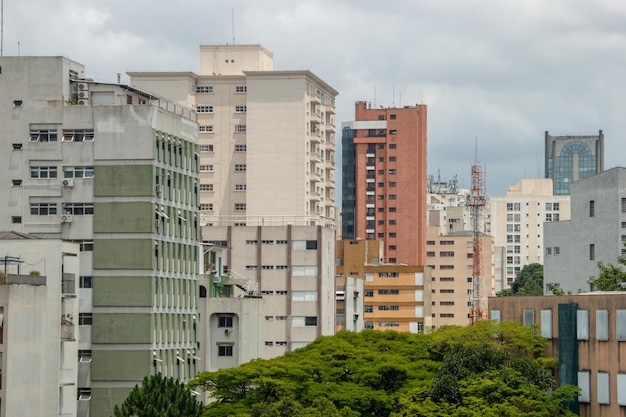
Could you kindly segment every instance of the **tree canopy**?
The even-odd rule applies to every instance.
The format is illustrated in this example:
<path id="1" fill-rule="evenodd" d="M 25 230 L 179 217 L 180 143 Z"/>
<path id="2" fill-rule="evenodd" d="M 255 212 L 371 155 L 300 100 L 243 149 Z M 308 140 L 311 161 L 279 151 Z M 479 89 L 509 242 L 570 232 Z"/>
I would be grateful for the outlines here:
<path id="1" fill-rule="evenodd" d="M 543 265 L 536 263 L 525 265 L 517 275 L 510 288 L 505 289 L 498 294 L 498 296 L 539 296 L 543 295 Z"/>
<path id="2" fill-rule="evenodd" d="M 114 417 L 201 417 L 203 414 L 204 406 L 194 398 L 190 389 L 177 379 L 169 377 L 164 377 L 160 374 L 144 377 L 141 388 L 137 384 L 127 398 L 121 405 L 114 405 Z"/>
<path id="3" fill-rule="evenodd" d="M 239 367 L 198 374 L 189 385 L 196 390 L 205 390 L 215 401 L 208 405 L 205 415 L 215 417 L 245 416 L 348 417 L 470 416 L 550 416 L 554 415 L 573 416 L 566 408 L 567 401 L 575 399 L 577 387 L 565 386 L 549 391 L 555 384 L 552 373 L 557 361 L 542 357 L 546 341 L 537 334 L 537 329 L 514 323 L 500 323 L 481 321 L 470 327 L 448 326 L 426 335 L 366 330 L 360 333 L 341 332 L 331 337 L 322 337 L 305 347 L 271 360 L 255 360 Z"/>
<path id="4" fill-rule="evenodd" d="M 610 263 L 604 265 L 601 261 L 598 264 L 599 273 L 597 277 L 590 277 L 588 281 L 597 291 L 624 291 L 626 288 L 626 272 L 621 268 L 626 265 L 626 257 L 620 256 L 618 259 L 618 265 L 614 265 Z M 624 248 L 626 248 L 626 240 L 624 243 Z"/>

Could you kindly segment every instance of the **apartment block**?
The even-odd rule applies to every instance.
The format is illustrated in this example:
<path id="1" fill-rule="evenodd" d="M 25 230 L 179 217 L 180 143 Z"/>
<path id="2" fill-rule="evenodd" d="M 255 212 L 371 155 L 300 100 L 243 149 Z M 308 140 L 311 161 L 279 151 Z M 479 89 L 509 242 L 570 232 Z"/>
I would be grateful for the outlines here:
<path id="1" fill-rule="evenodd" d="M 432 272 L 431 278 L 432 300 L 432 327 L 436 328 L 446 325 L 470 325 L 470 310 L 472 306 L 473 287 L 473 231 L 461 231 L 442 234 L 437 226 L 432 226 L 428 228 L 427 251 L 427 263 Z M 480 238 L 482 253 L 482 267 L 483 273 L 481 286 L 484 298 L 495 295 L 495 282 L 494 278 L 495 270 L 495 248 L 492 237 L 481 233 Z"/>
<path id="2" fill-rule="evenodd" d="M 581 291 L 594 290 L 587 281 L 589 277 L 598 275 L 598 263 L 618 265 L 618 257 L 625 255 L 624 242 L 626 238 L 626 168 L 616 167 L 572 184 L 571 191 L 571 220 L 546 224 L 544 239 L 545 254 L 544 275 L 544 283 L 554 283 L 564 291 L 575 293 Z M 547 294 L 549 289 L 544 288 Z"/>
<path id="3" fill-rule="evenodd" d="M 342 123 L 342 158 L 343 176 L 342 233 L 343 239 L 384 240 L 387 263 L 402 263 L 410 265 L 425 265 L 426 199 L 427 106 L 423 105 L 373 109 L 365 102 L 357 102 L 355 106 L 355 121 Z"/>
<path id="4" fill-rule="evenodd" d="M 264 337 L 264 351 L 261 357 L 269 359 L 306 345 L 320 336 L 335 334 L 335 269 L 334 265 L 335 245 L 335 233 L 333 228 L 321 226 L 304 226 L 292 225 L 287 222 L 281 226 L 205 226 L 202 231 L 203 244 L 227 247 L 225 259 L 221 265 L 228 279 L 224 284 L 238 286 L 263 298 L 264 329 L 257 334 L 242 336 L 241 343 L 254 343 L 255 337 Z"/>
<path id="5" fill-rule="evenodd" d="M 550 135 L 548 131 L 545 132 L 545 177 L 553 180 L 553 192 L 554 196 L 569 195 L 572 183 L 589 177 L 604 171 L 604 135 L 601 129 L 597 135 L 593 134 L 559 135 Z"/>
<path id="6" fill-rule="evenodd" d="M 82 397 L 90 405 L 78 409 L 79 415 L 110 416 L 115 404 L 121 403 L 133 387 L 147 375 L 158 372 L 188 381 L 194 371 L 190 360 L 198 344 L 190 324 L 197 318 L 198 274 L 200 267 L 198 200 L 199 194 L 197 122 L 193 111 L 130 86 L 95 82 L 86 77 L 83 65 L 62 57 L 0 57 L 0 124 L 3 128 L 0 144 L 3 148 L 0 180 L 5 192 L 0 228 L 50 239 L 60 239 L 78 244 L 80 254 L 79 277 L 78 350 L 91 354 L 89 376 L 80 384 L 91 393 Z"/>
<path id="7" fill-rule="evenodd" d="M 432 328 L 431 312 L 430 269 L 426 267 L 400 264 L 387 264 L 382 262 L 384 258 L 384 242 L 376 240 L 359 240 L 343 240 L 338 242 L 337 255 L 337 277 L 338 283 L 347 278 L 363 281 L 363 325 L 365 329 L 392 330 L 401 332 L 422 333 Z M 350 319 L 356 319 L 345 314 L 346 328 Z M 349 302 L 345 300 L 346 314 Z M 343 304 L 338 303 L 339 310 Z"/>
<path id="8" fill-rule="evenodd" d="M 261 225 L 282 224 L 287 215 L 292 224 L 313 224 L 334 223 L 335 217 L 335 129 L 334 124 L 336 91 L 310 71 L 274 71 L 273 66 L 273 54 L 260 45 L 202 45 L 200 49 L 200 73 L 182 72 L 175 73 L 129 72 L 133 86 L 159 94 L 183 105 L 193 107 L 198 116 L 200 152 L 200 208 L 202 215 L 202 224 L 225 225 Z"/>
<path id="9" fill-rule="evenodd" d="M 490 197 L 490 210 L 491 232 L 493 236 L 497 252 L 501 253 L 496 264 L 496 276 L 495 289 L 497 293 L 509 287 L 524 266 L 533 263 L 544 264 L 544 252 L 543 248 L 544 234 L 544 224 L 570 219 L 570 199 L 568 195 L 554 195 L 552 191 L 552 179 L 523 179 L 514 185 L 509 187 L 505 196 Z"/>
<path id="10" fill-rule="evenodd" d="M 545 354 L 558 360 L 558 380 L 560 384 L 564 383 L 578 386 L 581 390 L 576 401 L 570 404 L 572 411 L 583 417 L 608 416 L 620 416 L 626 414 L 626 341 L 626 292 L 601 292 L 564 296 L 516 297 L 495 297 L 489 299 L 490 318 L 495 320 L 514 321 L 528 325 L 537 325 L 541 334 L 548 342 Z"/>
<path id="11" fill-rule="evenodd" d="M 90 354 L 78 349 L 78 334 L 80 325 L 79 304 L 77 297 L 79 270 L 79 245 L 55 239 L 41 239 L 18 232 L 0 232 L 0 250 L 4 256 L 0 258 L 3 269 L 0 275 L 0 376 L 0 415 L 6 416 L 27 415 L 53 415 L 75 416 L 87 407 L 90 394 L 89 382 L 84 379 Z"/>

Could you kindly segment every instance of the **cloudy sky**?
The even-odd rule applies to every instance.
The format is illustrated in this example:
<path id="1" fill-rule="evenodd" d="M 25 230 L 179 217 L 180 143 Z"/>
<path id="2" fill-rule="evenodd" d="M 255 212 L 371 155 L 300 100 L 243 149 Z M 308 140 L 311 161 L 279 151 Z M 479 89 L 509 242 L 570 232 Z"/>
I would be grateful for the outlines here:
<path id="1" fill-rule="evenodd" d="M 244 44 L 262 44 L 273 52 L 275 70 L 309 69 L 340 92 L 337 102 L 337 125 L 354 117 L 354 101 L 365 100 L 382 106 L 428 104 L 428 173 L 448 179 L 457 174 L 461 185 L 468 186 L 477 141 L 479 161 L 486 166 L 488 195 L 504 195 L 507 186 L 524 179 L 543 175 L 544 131 L 556 134 L 605 132 L 605 167 L 626 166 L 626 0 L 398 0 L 178 0 L 4 0 L 3 55 L 65 55 L 87 66 L 87 75 L 96 80 L 114 82 L 117 74 L 128 71 L 199 70 L 199 45 L 233 43 Z"/>

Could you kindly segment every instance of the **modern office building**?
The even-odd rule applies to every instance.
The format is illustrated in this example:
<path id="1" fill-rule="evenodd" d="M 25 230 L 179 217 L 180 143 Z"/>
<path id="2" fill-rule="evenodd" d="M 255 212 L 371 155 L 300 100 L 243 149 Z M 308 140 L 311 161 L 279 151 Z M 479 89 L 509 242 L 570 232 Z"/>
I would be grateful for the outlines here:
<path id="1" fill-rule="evenodd" d="M 617 264 L 618 258 L 626 254 L 623 243 L 626 239 L 626 168 L 616 167 L 589 178 L 573 183 L 571 190 L 571 220 L 546 224 L 544 235 L 545 260 L 544 267 L 544 283 L 554 283 L 563 291 L 575 293 L 581 291 L 593 290 L 588 283 L 589 277 L 598 275 L 598 262 Z"/>
<path id="2" fill-rule="evenodd" d="M 626 411 L 626 293 L 622 292 L 596 293 L 561 296 L 517 297 L 494 297 L 489 299 L 490 318 L 496 320 L 521 322 L 525 325 L 538 325 L 542 336 L 547 339 L 546 356 L 554 358 L 558 361 L 558 380 L 560 384 L 567 383 L 581 388 L 577 401 L 571 404 L 571 409 L 578 415 L 585 417 L 608 416 L 623 416 Z"/>
<path id="3" fill-rule="evenodd" d="M 553 192 L 554 196 L 569 195 L 571 184 L 579 180 L 598 174 L 604 170 L 604 135 L 601 129 L 597 134 L 551 136 L 547 130 L 545 134 L 545 177 L 553 180 Z"/>
<path id="4" fill-rule="evenodd" d="M 183 72 L 177 73 L 129 72 L 132 85 L 161 95 L 196 110 L 198 116 L 200 148 L 200 206 L 203 224 L 256 224 L 271 225 L 274 218 L 278 218 L 277 224 L 282 224 L 287 217 L 292 224 L 321 224 L 335 221 L 335 129 L 334 124 L 336 91 L 310 71 L 273 71 L 273 54 L 260 45 L 202 45 L 200 49 L 200 73 Z"/>
<path id="5" fill-rule="evenodd" d="M 18 232 L 0 232 L 0 244 L 2 271 L 0 275 L 0 374 L 0 416 L 58 415 L 76 417 L 79 410 L 83 413 L 89 402 L 89 384 L 83 377 L 89 366 L 90 355 L 78 349 L 78 330 L 80 326 L 79 303 L 77 298 L 79 267 L 79 245 L 55 239 L 41 239 Z"/>
<path id="6" fill-rule="evenodd" d="M 343 239 L 383 240 L 386 245 L 385 252 L 388 263 L 401 263 L 409 265 L 425 265 L 426 207 L 426 197 L 427 109 L 426 105 L 406 106 L 399 108 L 372 108 L 365 102 L 357 102 L 355 106 L 355 121 L 342 123 L 342 164 L 343 172 L 342 231 Z"/>
<path id="7" fill-rule="evenodd" d="M 428 230 L 427 247 L 427 266 L 431 268 L 432 312 L 432 327 L 436 328 L 446 325 L 470 325 L 470 310 L 472 306 L 473 286 L 473 231 L 459 231 L 442 234 L 437 226 L 429 226 Z M 480 238 L 482 253 L 482 266 L 483 274 L 481 287 L 484 293 L 480 295 L 486 301 L 487 297 L 495 295 L 495 248 L 492 237 L 481 233 Z"/>
<path id="8" fill-rule="evenodd" d="M 77 243 L 80 250 L 79 281 L 78 348 L 85 358 L 91 354 L 89 378 L 80 384 L 90 390 L 89 405 L 79 415 L 110 416 L 115 404 L 121 403 L 133 387 L 147 375 L 158 372 L 185 380 L 191 377 L 194 369 L 189 359 L 197 348 L 197 341 L 191 325 L 197 315 L 197 293 L 200 265 L 198 203 L 198 160 L 197 125 L 193 111 L 125 85 L 94 82 L 86 77 L 83 65 L 62 57 L 0 57 L 0 127 L 0 143 L 6 151 L 1 154 L 0 183 L 5 185 L 0 228 L 52 239 L 60 239 Z"/>
<path id="9" fill-rule="evenodd" d="M 523 179 L 514 185 L 509 187 L 505 196 L 490 197 L 490 213 L 491 231 L 497 251 L 503 254 L 496 259 L 495 291 L 498 292 L 509 287 L 524 266 L 533 263 L 544 264 L 543 240 L 544 236 L 544 224 L 570 219 L 570 195 L 552 195 L 552 181 L 548 179 Z"/>
<path id="10" fill-rule="evenodd" d="M 421 333 L 428 331 L 432 327 L 431 312 L 430 269 L 423 266 L 392 264 L 384 264 L 384 242 L 377 240 L 343 240 L 338 242 L 337 259 L 337 279 L 340 283 L 344 277 L 363 281 L 364 296 L 362 300 L 364 329 L 391 330 L 402 332 Z M 352 308 L 353 315 L 348 317 L 348 298 L 346 298 L 345 322 L 348 328 L 348 321 L 358 322 L 357 309 L 361 301 L 356 299 L 356 308 Z M 341 289 L 337 295 L 341 296 Z M 342 308 L 339 302 L 338 309 Z M 341 317 L 340 311 L 337 317 Z"/>
<path id="11" fill-rule="evenodd" d="M 204 226 L 202 232 L 204 245 L 227 247 L 225 258 L 222 262 L 223 273 L 232 281 L 224 282 L 235 284 L 263 298 L 264 329 L 254 334 L 241 335 L 241 343 L 255 343 L 254 337 L 263 337 L 264 351 L 261 357 L 269 359 L 306 345 L 320 336 L 335 334 L 335 232 L 333 228 L 318 225 L 310 226 L 292 225 L 287 222 L 281 226 Z M 222 315 L 236 315 L 234 311 L 223 310 Z"/>
<path id="12" fill-rule="evenodd" d="M 467 230 L 472 230 L 471 213 L 468 203 L 469 193 L 469 189 L 464 189 L 458 186 L 458 181 L 456 177 L 449 181 L 434 180 L 433 176 L 429 175 L 428 181 L 427 208 L 427 215 L 428 227 L 437 226 L 439 229 L 440 234 L 444 235 L 451 232 L 455 232 Z M 488 223 L 487 219 L 488 213 L 484 213 L 485 217 L 481 223 L 486 227 Z"/>

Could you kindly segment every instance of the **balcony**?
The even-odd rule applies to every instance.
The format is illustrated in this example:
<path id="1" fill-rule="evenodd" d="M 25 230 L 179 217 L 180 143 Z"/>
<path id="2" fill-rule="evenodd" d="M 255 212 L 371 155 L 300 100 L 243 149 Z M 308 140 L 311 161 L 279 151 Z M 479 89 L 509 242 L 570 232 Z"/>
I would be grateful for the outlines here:
<path id="1" fill-rule="evenodd" d="M 316 104 L 322 104 L 321 97 L 316 95 L 317 94 L 309 94 L 310 102 Z"/>

